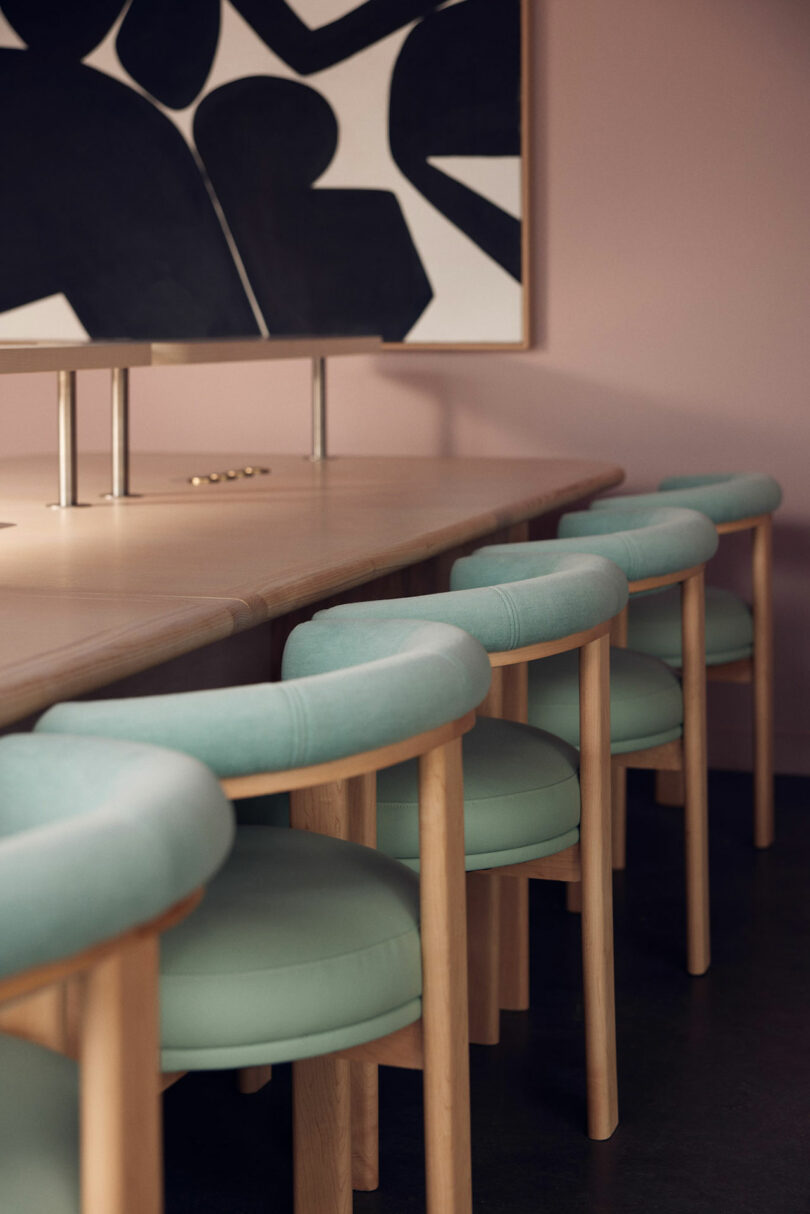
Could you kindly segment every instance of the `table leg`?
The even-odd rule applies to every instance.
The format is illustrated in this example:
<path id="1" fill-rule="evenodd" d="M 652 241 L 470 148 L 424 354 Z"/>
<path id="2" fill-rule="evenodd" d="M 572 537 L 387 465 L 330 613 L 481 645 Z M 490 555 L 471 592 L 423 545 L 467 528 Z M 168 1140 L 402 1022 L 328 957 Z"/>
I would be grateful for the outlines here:
<path id="1" fill-rule="evenodd" d="M 76 408 L 76 371 L 58 371 L 58 429 L 59 497 L 57 502 L 49 503 L 50 508 L 65 508 L 86 505 L 78 501 L 77 463 Z"/>
<path id="2" fill-rule="evenodd" d="M 140 496 L 130 492 L 129 404 L 129 367 L 111 368 L 111 425 L 112 447 L 112 490 L 102 496 L 109 500 Z"/>

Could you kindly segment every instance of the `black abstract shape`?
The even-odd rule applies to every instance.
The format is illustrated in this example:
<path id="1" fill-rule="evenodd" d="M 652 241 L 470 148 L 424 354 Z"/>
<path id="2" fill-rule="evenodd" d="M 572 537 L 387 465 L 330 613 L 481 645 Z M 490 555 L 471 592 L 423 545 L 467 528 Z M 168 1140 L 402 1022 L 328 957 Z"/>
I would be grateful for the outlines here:
<path id="1" fill-rule="evenodd" d="M 397 165 L 422 194 L 517 280 L 521 280 L 521 222 L 469 188 L 428 163 L 428 157 L 453 155 L 497 156 L 520 155 L 520 0 L 466 0 L 462 3 L 437 12 L 415 26 L 402 47 L 392 78 L 389 117 L 390 146 Z"/>
<path id="2" fill-rule="evenodd" d="M 137 83 L 160 102 L 174 110 L 189 106 L 202 90 L 211 67 L 218 41 L 220 24 L 220 0 L 196 0 L 192 7 L 187 0 L 133 0 L 116 39 L 116 47 L 121 63 Z"/>
<path id="3" fill-rule="evenodd" d="M 124 7 L 124 0 L 27 0 L 5 0 L 0 7 L 7 21 L 31 50 L 71 59 L 80 59 L 87 55 L 103 40 Z"/>
<path id="4" fill-rule="evenodd" d="M 337 142 L 337 122 L 325 98 L 305 85 L 265 75 L 232 82 L 207 95 L 197 110 L 194 129 L 197 146 L 226 217 L 269 330 L 275 334 L 379 334 L 391 341 L 403 339 L 433 295 L 395 195 L 382 190 L 309 188 L 332 160 Z"/>
<path id="5" fill-rule="evenodd" d="M 0 110 L 6 117 L 0 129 L 0 162 L 7 188 L 0 193 L 0 312 L 61 291 L 65 295 L 92 338 L 183 339 L 257 334 L 258 328 L 194 157 L 174 126 L 145 98 L 103 74 L 82 65 L 25 50 L 0 50 Z"/>
<path id="6" fill-rule="evenodd" d="M 300 75 L 308 75 L 325 69 L 354 55 L 415 19 L 433 11 L 443 0 L 366 0 L 349 13 L 323 26 L 313 29 L 300 19 L 285 0 L 232 0 L 233 5 L 273 51 Z"/>

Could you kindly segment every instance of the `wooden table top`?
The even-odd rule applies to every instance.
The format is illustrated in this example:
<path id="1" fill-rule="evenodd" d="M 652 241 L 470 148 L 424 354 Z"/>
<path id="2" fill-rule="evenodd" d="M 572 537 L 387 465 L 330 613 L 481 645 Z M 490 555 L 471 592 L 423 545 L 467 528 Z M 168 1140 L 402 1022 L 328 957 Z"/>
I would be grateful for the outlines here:
<path id="1" fill-rule="evenodd" d="M 27 342 L 0 342 L 0 374 L 9 374 L 56 371 L 69 371 L 123 367 L 148 366 L 152 361 L 152 348 L 149 343 L 124 341 L 119 342 L 31 341 Z"/>
<path id="2" fill-rule="evenodd" d="M 0 374 L 172 365 L 306 358 L 310 359 L 378 352 L 383 348 L 380 337 L 336 337 L 249 338 L 239 339 L 146 342 L 142 341 L 0 341 Z"/>
<path id="3" fill-rule="evenodd" d="M 0 462 L 0 522 L 15 524 L 0 531 L 0 724 L 8 724 L 61 699 L 93 690 L 172 658 L 518 522 L 525 521 L 622 481 L 621 468 L 597 461 L 527 459 L 348 457 L 315 463 L 299 456 L 209 455 L 133 456 L 132 486 L 142 497 L 104 503 L 99 497 L 109 486 L 109 460 L 103 455 L 81 457 L 82 500 L 93 504 L 91 509 L 48 510 L 41 504 L 53 496 L 53 462 L 45 456 Z M 270 467 L 270 475 L 191 487 L 189 476 L 248 464 Z"/>

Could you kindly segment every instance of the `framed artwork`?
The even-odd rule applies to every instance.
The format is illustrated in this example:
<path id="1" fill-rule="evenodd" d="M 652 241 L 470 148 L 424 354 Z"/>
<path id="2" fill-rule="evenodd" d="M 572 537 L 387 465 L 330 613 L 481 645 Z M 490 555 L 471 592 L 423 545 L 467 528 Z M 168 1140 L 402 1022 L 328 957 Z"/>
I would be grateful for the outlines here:
<path id="1" fill-rule="evenodd" d="M 380 334 L 393 348 L 524 348 L 528 343 L 528 0 L 194 0 L 0 0 L 0 155 L 4 182 L 0 197 L 0 340 L 73 338 L 163 340 L 259 336 Z"/>

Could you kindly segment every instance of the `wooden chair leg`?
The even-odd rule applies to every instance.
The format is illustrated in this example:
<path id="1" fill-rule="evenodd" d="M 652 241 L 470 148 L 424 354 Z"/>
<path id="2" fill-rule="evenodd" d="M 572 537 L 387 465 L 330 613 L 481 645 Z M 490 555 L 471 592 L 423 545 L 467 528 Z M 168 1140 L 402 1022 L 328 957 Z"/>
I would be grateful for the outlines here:
<path id="1" fill-rule="evenodd" d="M 526 1010 L 529 1006 L 529 878 L 511 877 L 500 881 L 500 1007 L 507 1010 Z M 523 663 L 493 669 L 493 682 L 486 704 L 486 714 L 525 723 L 528 715 L 528 664 Z"/>
<path id="2" fill-rule="evenodd" d="M 581 881 L 570 881 L 566 883 L 566 910 L 570 913 L 577 914 L 581 914 L 582 910 L 582 885 Z"/>
<path id="3" fill-rule="evenodd" d="M 272 1069 L 270 1065 L 241 1068 L 237 1074 L 237 1082 L 239 1093 L 246 1095 L 255 1094 L 269 1083 L 272 1077 Z"/>
<path id="4" fill-rule="evenodd" d="M 612 826 L 612 868 L 617 871 L 624 871 L 626 867 L 627 769 L 617 763 L 611 763 L 611 773 L 610 786 Z"/>
<path id="5" fill-rule="evenodd" d="M 332 1056 L 327 1056 L 293 1063 L 294 1210 L 296 1214 L 352 1214 L 349 1062 Z"/>
<path id="6" fill-rule="evenodd" d="M 290 825 L 294 828 L 328 835 L 334 838 L 349 839 L 351 826 L 350 782 L 344 779 L 309 788 L 294 790 L 290 793 Z"/>
<path id="7" fill-rule="evenodd" d="M 352 1063 L 351 1068 L 351 1105 L 352 1189 L 360 1191 L 375 1191 L 379 1184 L 379 1094 L 378 1067 L 371 1063 Z M 349 837 L 352 841 L 376 848 L 376 773 L 370 772 L 348 780 Z"/>
<path id="8" fill-rule="evenodd" d="M 580 655 L 580 729 L 581 835 L 583 988 L 584 992 L 588 1120 L 588 1135 L 595 1139 L 608 1139 L 618 1125 L 618 1089 L 616 1056 L 611 853 L 609 678 L 609 638 L 605 636 L 582 647 Z"/>
<path id="9" fill-rule="evenodd" d="M 80 1097 L 82 1200 L 82 1214 L 162 1214 L 163 1195 L 157 973 L 159 944 L 153 935 L 126 946 L 94 967 L 85 978 L 80 1045 L 81 1082 Z"/>
<path id="10" fill-rule="evenodd" d="M 528 1009 L 530 1004 L 529 913 L 529 878 L 509 877 L 500 879 L 500 1005 L 502 1009 L 519 1011 Z"/>
<path id="11" fill-rule="evenodd" d="M 768 848 L 773 842 L 775 832 L 773 774 L 773 623 L 772 600 L 772 520 L 769 516 L 754 529 L 753 550 L 753 594 L 754 628 L 753 684 L 754 782 L 754 843 L 757 848 Z"/>
<path id="12" fill-rule="evenodd" d="M 710 939 L 706 720 L 705 631 L 704 579 L 702 571 L 682 583 L 682 637 L 684 714 L 683 741 L 685 797 L 684 814 L 685 842 L 687 943 L 687 970 L 692 975 L 704 974 L 710 965 Z"/>
<path id="13" fill-rule="evenodd" d="M 468 982 L 469 996 L 469 1030 L 471 1043 L 487 1045 L 498 1043 L 500 1024 L 500 940 L 499 891 L 503 883 L 494 873 L 473 871 L 466 873 Z"/>
<path id="14" fill-rule="evenodd" d="M 420 897 L 423 975 L 424 1107 L 427 1214 L 472 1214 L 471 1171 L 465 884 L 461 742 L 459 738 L 422 756 L 419 762 L 420 837 Z"/>
<path id="15" fill-rule="evenodd" d="M 351 1095 L 352 1189 L 360 1191 L 375 1191 L 379 1185 L 379 1069 L 376 1064 L 352 1062 L 350 1071 Z"/>
<path id="16" fill-rule="evenodd" d="M 368 846 L 376 846 L 376 776 L 368 774 L 291 793 L 291 826 L 358 842 Z M 346 1080 L 352 1090 L 351 1096 L 347 1096 L 346 1131 L 350 1138 L 349 1163 L 351 1174 L 349 1189 L 368 1190 L 378 1186 L 378 1087 L 373 1063 L 353 1067 Z M 303 1193 L 309 1192 L 311 1186 L 309 1178 L 302 1177 Z M 317 1203 L 307 1208 L 318 1211 Z"/>
<path id="17" fill-rule="evenodd" d="M 655 800 L 657 804 L 664 806 L 683 807 L 685 799 L 683 772 L 674 770 L 660 770 L 655 772 Z"/>

